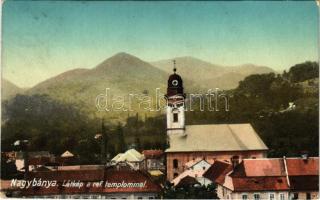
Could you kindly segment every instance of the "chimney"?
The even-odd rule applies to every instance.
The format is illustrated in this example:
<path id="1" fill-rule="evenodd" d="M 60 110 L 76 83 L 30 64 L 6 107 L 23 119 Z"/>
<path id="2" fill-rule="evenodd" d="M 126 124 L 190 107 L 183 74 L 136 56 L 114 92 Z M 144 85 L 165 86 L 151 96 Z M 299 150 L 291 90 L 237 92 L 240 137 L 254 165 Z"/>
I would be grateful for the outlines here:
<path id="1" fill-rule="evenodd" d="M 301 157 L 304 162 L 308 162 L 308 157 L 309 159 L 308 152 L 307 151 L 303 151 L 302 153 L 301 151 Z"/>
<path id="2" fill-rule="evenodd" d="M 239 164 L 239 156 L 233 156 L 231 159 L 231 161 L 233 169 Z"/>

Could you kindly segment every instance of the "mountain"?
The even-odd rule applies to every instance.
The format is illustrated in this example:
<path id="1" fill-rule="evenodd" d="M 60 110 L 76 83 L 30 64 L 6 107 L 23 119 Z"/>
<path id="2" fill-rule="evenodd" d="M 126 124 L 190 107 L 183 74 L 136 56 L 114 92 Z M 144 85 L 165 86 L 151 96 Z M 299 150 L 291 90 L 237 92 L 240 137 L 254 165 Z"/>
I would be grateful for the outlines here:
<path id="1" fill-rule="evenodd" d="M 38 84 L 26 92 L 29 94 L 46 94 L 55 99 L 72 104 L 83 111 L 88 113 L 94 117 L 108 116 L 117 120 L 118 118 L 127 117 L 128 113 L 116 111 L 117 112 L 97 111 L 96 104 L 96 97 L 101 94 L 106 94 L 106 88 L 110 88 L 108 95 L 109 98 L 108 103 L 109 110 L 111 110 L 112 103 L 112 99 L 121 98 L 125 98 L 126 108 L 128 107 L 129 101 L 129 94 L 135 94 L 139 95 L 147 93 L 154 97 L 156 93 L 156 88 L 160 88 L 163 93 L 165 92 L 166 82 L 168 77 L 167 73 L 132 55 L 124 53 L 119 53 L 102 62 L 92 69 L 76 69 L 68 71 Z M 137 108 L 139 100 L 137 97 L 132 98 L 132 109 Z M 121 103 L 113 105 L 117 107 L 121 106 Z"/>
<path id="2" fill-rule="evenodd" d="M 1 96 L 1 100 L 5 100 L 10 99 L 10 98 L 15 96 L 16 94 L 21 93 L 25 90 L 21 88 L 20 88 L 11 82 L 3 78 L 2 77 L 1 84 L 1 88 L 2 92 Z"/>
<path id="3" fill-rule="evenodd" d="M 247 76 L 253 74 L 258 74 L 276 72 L 269 67 L 261 66 L 257 66 L 252 64 L 248 64 L 237 66 L 224 66 L 213 64 L 193 57 L 187 56 L 189 57 L 179 57 L 171 59 L 151 62 L 151 64 L 164 71 L 168 72 L 172 71 L 173 66 L 172 61 L 176 59 L 176 65 L 179 73 L 182 77 L 199 84 L 201 88 L 211 89 L 215 88 L 226 89 L 232 89 L 238 86 L 239 81 L 243 80 Z"/>
<path id="4" fill-rule="evenodd" d="M 110 111 L 98 111 L 96 104 L 97 96 L 106 94 L 106 88 L 109 88 L 107 102 L 109 110 L 120 107 L 124 102 L 124 109 L 128 109 L 131 97 L 131 107 L 134 111 L 129 113 L 134 114 L 137 112 L 147 113 L 147 115 L 156 115 L 156 112 L 150 112 L 147 110 L 142 110 L 150 103 L 149 99 L 143 99 L 138 95 L 149 94 L 153 99 L 152 105 L 155 106 L 156 88 L 160 88 L 162 94 L 166 93 L 166 86 L 168 77 L 172 72 L 172 60 L 166 60 L 155 62 L 151 64 L 127 53 L 118 53 L 102 62 L 92 69 L 83 69 L 79 68 L 68 71 L 44 81 L 38 84 L 24 93 L 31 95 L 34 94 L 45 94 L 55 99 L 71 104 L 92 117 L 107 117 L 112 120 L 117 121 L 121 121 L 128 116 L 128 112 Z M 225 67 L 213 64 L 191 57 L 181 57 L 175 59 L 177 63 L 178 73 L 184 78 L 184 86 L 187 93 L 193 92 L 197 93 L 205 91 L 210 88 L 213 89 L 218 87 L 224 89 L 235 88 L 240 80 L 249 74 L 258 73 L 271 72 L 271 68 L 260 67 L 253 65 L 246 65 L 231 67 Z"/>

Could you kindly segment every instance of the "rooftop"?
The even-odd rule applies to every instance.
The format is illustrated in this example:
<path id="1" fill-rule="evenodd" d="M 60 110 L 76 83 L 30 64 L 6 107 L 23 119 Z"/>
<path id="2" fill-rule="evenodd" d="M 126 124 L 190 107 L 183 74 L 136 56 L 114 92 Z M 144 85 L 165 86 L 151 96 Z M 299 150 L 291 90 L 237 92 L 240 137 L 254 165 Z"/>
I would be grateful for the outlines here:
<path id="1" fill-rule="evenodd" d="M 259 150 L 268 150 L 268 148 L 261 139 L 250 124 L 213 124 L 209 125 L 190 125 L 186 126 L 186 136 L 176 136 L 174 135 L 170 136 L 170 148 L 165 151 L 167 152 L 179 152 L 202 151 L 236 151 Z"/>
<path id="2" fill-rule="evenodd" d="M 113 158 L 112 161 L 115 162 L 126 162 L 124 161 L 133 162 L 139 162 L 143 160 L 144 160 L 144 156 L 140 153 L 134 149 L 130 149 L 128 150 L 124 153 L 120 153 Z"/>

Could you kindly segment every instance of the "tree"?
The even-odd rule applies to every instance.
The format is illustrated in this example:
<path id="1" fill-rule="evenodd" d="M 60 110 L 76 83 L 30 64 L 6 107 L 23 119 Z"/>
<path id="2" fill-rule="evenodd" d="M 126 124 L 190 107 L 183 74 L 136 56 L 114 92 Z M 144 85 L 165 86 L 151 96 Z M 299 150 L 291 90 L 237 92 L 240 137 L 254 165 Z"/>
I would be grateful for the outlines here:
<path id="1" fill-rule="evenodd" d="M 197 184 L 198 185 L 185 185 L 182 187 L 174 187 L 172 183 L 166 181 L 163 192 L 163 197 L 166 199 L 218 199 L 218 197 L 216 191 L 216 184 L 213 183 L 206 186 Z"/>
<path id="2" fill-rule="evenodd" d="M 292 82 L 301 82 L 310 79 L 319 77 L 319 64 L 316 62 L 312 62 L 308 61 L 308 62 L 297 64 L 291 67 L 288 73 L 289 73 L 289 77 Z"/>
<path id="3" fill-rule="evenodd" d="M 126 145 L 123 132 L 123 129 L 120 123 L 119 123 L 117 127 L 116 132 L 118 140 L 118 152 L 122 152 L 126 151 Z"/>

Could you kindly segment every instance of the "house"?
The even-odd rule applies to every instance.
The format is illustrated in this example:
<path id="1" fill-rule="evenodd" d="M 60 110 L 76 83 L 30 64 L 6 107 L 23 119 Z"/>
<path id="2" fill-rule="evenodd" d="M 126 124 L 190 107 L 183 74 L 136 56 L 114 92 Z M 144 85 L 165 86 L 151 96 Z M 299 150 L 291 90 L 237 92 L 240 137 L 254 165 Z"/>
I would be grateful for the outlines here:
<path id="1" fill-rule="evenodd" d="M 145 165 L 145 169 L 149 171 L 152 170 L 165 170 L 164 157 L 164 152 L 161 150 L 145 150 L 141 153 L 144 155 L 145 161 L 144 159 Z"/>
<path id="2" fill-rule="evenodd" d="M 140 153 L 134 149 L 129 149 L 124 153 L 120 153 L 115 156 L 111 161 L 112 166 L 113 165 L 120 162 L 125 162 L 129 164 L 132 168 L 136 170 L 143 169 L 144 165 L 144 156 Z"/>
<path id="3" fill-rule="evenodd" d="M 205 160 L 201 159 L 202 160 L 192 160 L 185 164 L 185 171 L 180 174 L 172 180 L 173 185 L 176 186 L 181 185 L 181 181 L 183 181 L 186 177 L 190 177 L 186 179 L 189 180 L 191 180 L 191 178 L 195 179 L 195 181 L 201 185 L 207 185 L 213 182 L 211 180 L 204 177 L 203 176 L 204 173 L 210 168 L 211 164 Z"/>
<path id="4" fill-rule="evenodd" d="M 318 164 L 319 158 L 308 158 L 306 161 L 301 158 L 262 158 L 260 159 L 244 159 L 239 165 L 233 165 L 225 162 L 217 161 L 213 164 L 203 176 L 209 179 L 218 185 L 217 190 L 218 197 L 222 199 L 275 199 L 281 200 L 290 199 L 318 199 L 318 183 L 319 179 Z"/>
<path id="5" fill-rule="evenodd" d="M 184 168 L 185 164 L 192 160 L 199 159 L 203 159 L 209 162 L 213 162 L 216 160 L 222 160 L 228 162 L 237 161 L 237 162 L 247 158 L 265 158 L 268 148 L 250 124 L 246 123 L 242 124 L 218 124 L 196 125 L 185 125 L 185 103 L 186 95 L 184 94 L 183 81 L 181 77 L 176 73 L 176 69 L 174 66 L 174 73 L 169 76 L 168 82 L 167 93 L 165 96 L 167 103 L 166 111 L 167 127 L 167 132 L 169 148 L 165 150 L 167 165 L 167 180 L 171 181 L 180 174 L 184 172 Z"/>
<path id="6" fill-rule="evenodd" d="M 27 180 L 39 180 L 39 179 L 48 181 L 56 181 L 56 185 L 48 187 L 31 187 L 26 189 L 22 189 L 19 197 L 48 198 L 62 198 L 85 199 L 91 198 L 94 199 L 100 198 L 107 199 L 151 199 L 158 198 L 161 191 L 161 187 L 152 181 L 148 175 L 139 170 L 125 169 L 123 168 L 119 169 L 115 167 L 109 167 L 104 169 L 76 170 L 53 171 L 39 172 L 30 172 L 28 175 Z"/>
<path id="7" fill-rule="evenodd" d="M 290 185 L 290 197 L 293 199 L 319 199 L 319 157 L 303 157 L 301 158 L 284 158 L 287 170 L 288 182 Z"/>
<path id="8" fill-rule="evenodd" d="M 51 159 L 53 159 L 54 156 L 47 151 L 38 151 L 36 152 L 28 152 L 28 159 L 29 169 L 30 171 L 45 164 L 46 163 Z M 15 164 L 17 168 L 18 171 L 24 171 L 24 152 L 16 152 L 15 155 Z"/>

